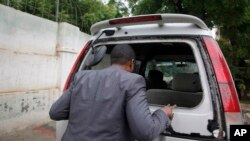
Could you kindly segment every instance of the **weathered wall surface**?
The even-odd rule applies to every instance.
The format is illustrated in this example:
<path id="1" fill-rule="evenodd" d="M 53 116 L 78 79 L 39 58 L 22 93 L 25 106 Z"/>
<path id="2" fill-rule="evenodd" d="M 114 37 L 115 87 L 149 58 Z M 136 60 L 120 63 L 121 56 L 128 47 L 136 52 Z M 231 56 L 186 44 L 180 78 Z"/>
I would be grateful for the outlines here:
<path id="1" fill-rule="evenodd" d="M 79 31 L 79 28 L 66 23 L 58 23 L 30 15 L 2 5 L 0 5 L 0 85 L 0 136 L 2 134 L 34 125 L 41 124 L 49 120 L 48 111 L 52 103 L 57 99 L 61 92 L 64 83 L 73 63 L 77 56 L 77 54 L 82 48 L 85 42 L 88 40 L 89 36 Z"/>

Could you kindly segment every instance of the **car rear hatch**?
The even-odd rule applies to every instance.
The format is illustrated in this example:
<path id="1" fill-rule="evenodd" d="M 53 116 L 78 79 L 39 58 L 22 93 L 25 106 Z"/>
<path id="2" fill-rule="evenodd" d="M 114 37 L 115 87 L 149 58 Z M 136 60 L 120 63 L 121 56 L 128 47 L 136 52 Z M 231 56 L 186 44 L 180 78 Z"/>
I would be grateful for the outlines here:
<path id="1" fill-rule="evenodd" d="M 232 78 L 224 58 L 220 50 L 212 38 L 207 26 L 199 19 L 192 16 L 173 14 L 168 15 L 154 15 L 110 20 L 101 22 L 96 24 L 90 29 L 93 36 L 91 41 L 87 43 L 81 52 L 74 65 L 65 85 L 65 90 L 67 89 L 75 73 L 81 70 L 87 55 L 91 50 L 91 46 L 94 39 L 95 41 L 93 45 L 96 47 L 103 45 L 111 48 L 116 44 L 129 44 L 136 47 L 146 45 L 150 43 L 157 45 L 161 44 L 165 45 L 179 43 L 185 44 L 192 50 L 193 56 L 197 65 L 199 78 L 203 95 L 201 102 L 197 105 L 191 108 L 183 107 L 179 107 L 174 110 L 175 117 L 172 123 L 172 127 L 174 131 L 169 130 L 163 133 L 156 141 L 170 141 L 179 139 L 184 140 L 210 140 L 219 139 L 223 140 L 228 138 L 228 131 L 226 125 L 242 123 L 239 104 Z M 105 30 L 115 30 L 114 35 L 102 35 Z M 161 104 L 154 104 L 150 106 L 151 111 L 160 108 Z M 57 125 L 61 128 L 58 138 L 62 135 L 66 126 Z M 142 23 L 146 26 L 141 27 Z M 178 23 L 175 25 L 170 23 Z"/>

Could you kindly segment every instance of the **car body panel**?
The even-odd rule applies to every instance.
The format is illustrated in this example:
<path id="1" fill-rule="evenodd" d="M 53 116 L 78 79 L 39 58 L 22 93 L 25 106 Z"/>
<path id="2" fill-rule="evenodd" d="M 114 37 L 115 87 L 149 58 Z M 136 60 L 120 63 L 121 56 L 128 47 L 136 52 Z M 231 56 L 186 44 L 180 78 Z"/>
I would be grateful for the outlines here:
<path id="1" fill-rule="evenodd" d="M 198 36 L 204 35 L 202 36 L 208 36 L 212 37 L 212 31 L 208 30 L 205 30 L 197 28 L 195 25 L 191 24 L 165 24 L 161 26 L 154 24 L 150 24 L 148 25 L 139 26 L 139 25 L 125 27 L 119 28 L 112 28 L 104 29 L 97 33 L 96 36 L 93 36 L 92 39 L 93 40 L 97 38 L 104 30 L 115 30 L 115 34 L 111 36 L 107 36 L 104 34 L 98 39 L 111 38 L 127 37 L 144 36 L 146 35 L 151 36 L 158 36 L 156 35 L 163 36 L 195 36 L 193 35 Z"/>

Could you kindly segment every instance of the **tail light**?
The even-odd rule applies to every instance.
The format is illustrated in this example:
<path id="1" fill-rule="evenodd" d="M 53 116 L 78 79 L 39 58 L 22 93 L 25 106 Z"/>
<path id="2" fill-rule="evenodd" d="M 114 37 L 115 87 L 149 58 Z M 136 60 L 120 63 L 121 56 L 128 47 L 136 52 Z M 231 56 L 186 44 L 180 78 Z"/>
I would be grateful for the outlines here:
<path id="1" fill-rule="evenodd" d="M 161 15 L 150 15 L 146 16 L 132 17 L 125 18 L 115 19 L 109 21 L 110 26 L 111 25 L 122 24 L 134 23 L 145 22 L 155 21 L 162 20 L 162 19 Z"/>
<path id="2" fill-rule="evenodd" d="M 211 60 L 215 73 L 219 87 L 220 92 L 222 100 L 224 112 L 225 112 L 226 123 L 231 124 L 242 124 L 242 117 L 238 98 L 237 93 L 232 76 L 231 75 L 229 68 L 223 55 L 216 41 L 212 38 L 208 37 L 204 37 L 204 42 L 205 44 Z"/>
<path id="3" fill-rule="evenodd" d="M 68 88 L 70 84 L 72 78 L 80 66 L 81 63 L 81 59 L 82 61 L 85 54 L 86 54 L 86 50 L 90 47 L 91 42 L 87 42 L 81 51 L 76 60 L 72 68 L 68 77 L 64 86 L 63 92 L 64 90 L 65 92 Z"/>

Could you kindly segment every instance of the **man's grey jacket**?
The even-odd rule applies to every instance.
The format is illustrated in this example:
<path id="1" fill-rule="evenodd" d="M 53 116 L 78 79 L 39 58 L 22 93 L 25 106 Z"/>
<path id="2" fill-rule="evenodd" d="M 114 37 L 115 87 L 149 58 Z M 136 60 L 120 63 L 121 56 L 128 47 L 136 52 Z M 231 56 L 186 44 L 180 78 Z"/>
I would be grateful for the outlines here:
<path id="1" fill-rule="evenodd" d="M 76 74 L 69 88 L 52 106 L 49 113 L 52 120 L 63 120 L 67 119 L 69 120 L 67 128 L 62 138 L 62 141 L 133 141 L 136 139 L 142 141 L 151 141 L 161 133 L 166 127 L 170 125 L 170 120 L 162 110 L 157 110 L 151 115 L 147 101 L 145 85 L 145 81 L 142 76 L 124 71 L 117 66 L 112 66 L 103 70 L 85 71 L 81 71 Z"/>

